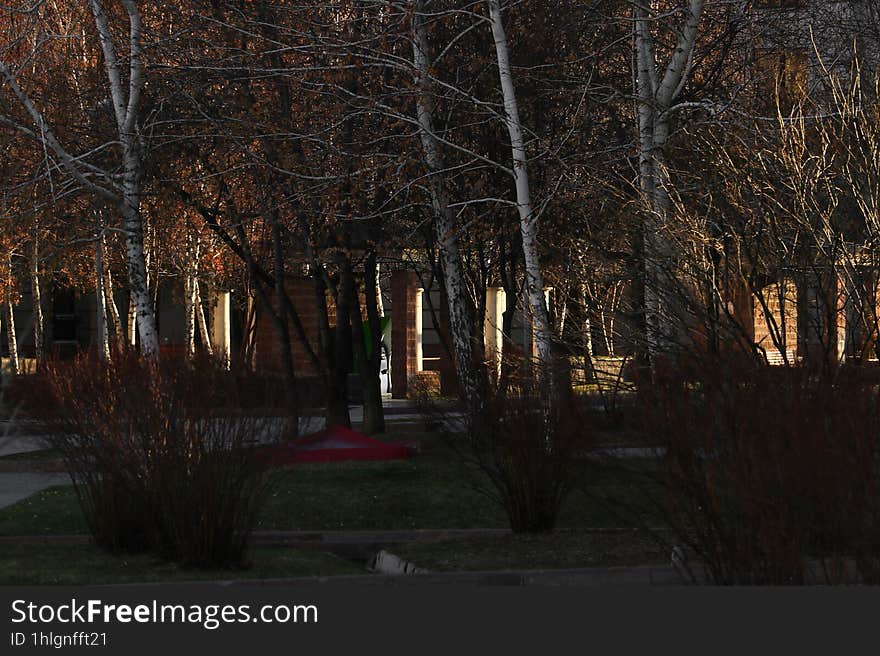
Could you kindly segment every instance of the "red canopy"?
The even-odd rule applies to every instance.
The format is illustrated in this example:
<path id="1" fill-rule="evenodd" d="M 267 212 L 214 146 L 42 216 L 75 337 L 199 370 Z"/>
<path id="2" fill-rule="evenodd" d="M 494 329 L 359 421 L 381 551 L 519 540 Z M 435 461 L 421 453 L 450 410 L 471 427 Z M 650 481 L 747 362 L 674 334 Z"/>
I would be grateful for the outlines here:
<path id="1" fill-rule="evenodd" d="M 405 459 L 412 445 L 398 442 L 392 443 L 379 441 L 340 425 L 334 425 L 316 433 L 276 445 L 261 448 L 259 454 L 260 459 L 271 464 L 281 464 L 311 462 L 325 462 L 349 460 L 384 460 Z"/>

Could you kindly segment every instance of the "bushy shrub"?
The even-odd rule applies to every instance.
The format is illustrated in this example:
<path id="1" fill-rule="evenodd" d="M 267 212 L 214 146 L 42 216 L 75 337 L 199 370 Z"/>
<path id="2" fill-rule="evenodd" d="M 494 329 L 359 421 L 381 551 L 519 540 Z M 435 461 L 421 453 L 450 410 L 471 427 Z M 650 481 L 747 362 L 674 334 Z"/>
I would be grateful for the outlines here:
<path id="1" fill-rule="evenodd" d="M 192 567 L 223 567 L 240 565 L 271 478 L 254 456 L 255 442 L 268 439 L 280 426 L 261 413 L 243 411 L 240 402 L 243 381 L 231 376 L 208 359 L 151 361 L 129 351 L 115 353 L 111 365 L 84 354 L 71 361 L 49 364 L 42 375 L 46 419 L 50 425 L 50 445 L 61 453 L 72 478 L 96 544 L 113 551 L 149 551 Z"/>
<path id="2" fill-rule="evenodd" d="M 477 483 L 481 490 L 505 509 L 513 532 L 541 532 L 554 530 L 561 507 L 573 488 L 577 472 L 574 462 L 576 448 L 589 442 L 589 422 L 584 420 L 583 400 L 573 396 L 567 383 L 560 375 L 556 379 L 560 382 L 551 396 L 541 389 L 536 376 L 524 374 L 504 389 L 487 390 L 480 404 L 464 404 L 460 419 L 453 419 L 447 408 L 441 408 L 425 397 L 423 404 L 436 425 L 442 428 L 448 442 L 466 464 L 474 467 L 484 475 L 479 481 L 488 481 L 488 485 Z"/>
<path id="3" fill-rule="evenodd" d="M 860 581 L 877 582 L 880 557 L 880 394 L 877 386 L 858 370 L 840 369 L 822 377 L 802 368 L 738 367 L 730 363 L 703 363 L 698 367 L 656 373 L 653 382 L 639 386 L 646 431 L 661 438 L 666 447 L 662 481 L 666 493 L 658 500 L 677 540 L 695 555 L 709 580 L 717 584 L 794 584 Z"/>
<path id="4" fill-rule="evenodd" d="M 483 439 L 482 448 L 476 449 L 477 460 L 494 485 L 497 498 L 504 508 L 514 532 L 538 532 L 552 530 L 555 526 L 560 510 L 572 487 L 575 473 L 572 455 L 576 438 L 583 438 L 586 426 L 575 418 L 579 416 L 570 397 L 556 398 L 549 403 L 539 395 L 510 392 L 490 398 L 486 408 L 488 434 Z"/>

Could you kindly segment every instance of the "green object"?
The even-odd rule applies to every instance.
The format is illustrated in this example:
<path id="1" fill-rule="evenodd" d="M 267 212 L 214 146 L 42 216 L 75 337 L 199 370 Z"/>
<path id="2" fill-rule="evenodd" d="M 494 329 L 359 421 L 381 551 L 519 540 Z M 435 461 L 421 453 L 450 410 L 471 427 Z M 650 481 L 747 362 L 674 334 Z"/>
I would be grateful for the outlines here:
<path id="1" fill-rule="evenodd" d="M 372 346 L 373 342 L 369 320 L 362 322 L 362 331 L 367 358 L 372 357 Z M 390 335 L 391 321 L 390 314 L 380 318 L 381 341 L 387 346 L 389 342 Z M 356 360 L 353 355 L 353 359 L 351 371 L 355 373 L 359 373 Z"/>

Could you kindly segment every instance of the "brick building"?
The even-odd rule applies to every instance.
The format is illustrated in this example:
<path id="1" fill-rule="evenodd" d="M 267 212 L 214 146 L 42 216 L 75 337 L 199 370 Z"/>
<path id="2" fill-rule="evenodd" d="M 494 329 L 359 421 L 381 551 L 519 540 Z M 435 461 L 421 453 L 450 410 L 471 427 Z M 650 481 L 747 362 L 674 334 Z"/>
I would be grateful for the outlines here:
<path id="1" fill-rule="evenodd" d="M 96 348 L 99 341 L 99 316 L 95 293 L 50 285 L 45 285 L 41 291 L 41 301 L 44 331 L 44 351 L 50 357 L 66 357 L 78 351 Z M 185 319 L 181 287 L 174 279 L 161 282 L 156 297 L 156 315 L 160 349 L 166 352 L 183 352 L 185 340 Z M 241 342 L 240 323 L 234 321 L 229 292 L 220 290 L 213 293 L 205 308 L 209 335 L 214 351 L 222 356 L 231 357 L 233 347 Z M 35 356 L 32 292 L 28 289 L 22 291 L 20 299 L 13 309 L 19 358 L 26 362 Z M 3 320 L 0 330 L 0 353 L 5 358 L 9 357 L 8 322 Z M 124 324 L 128 301 L 127 292 L 117 291 L 114 298 Z M 197 329 L 196 340 L 201 339 Z"/>

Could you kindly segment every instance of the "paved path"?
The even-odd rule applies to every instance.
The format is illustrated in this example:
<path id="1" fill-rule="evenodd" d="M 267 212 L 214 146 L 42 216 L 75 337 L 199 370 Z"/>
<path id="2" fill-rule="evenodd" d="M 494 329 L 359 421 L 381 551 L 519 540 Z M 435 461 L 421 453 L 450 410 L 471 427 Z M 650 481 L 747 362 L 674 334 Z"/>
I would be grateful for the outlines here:
<path id="1" fill-rule="evenodd" d="M 70 484 L 72 479 L 65 473 L 1 473 L 0 478 L 0 508 L 7 507 L 43 490 L 53 486 Z"/>
<path id="2" fill-rule="evenodd" d="M 0 436 L 0 457 L 15 454 L 32 452 L 46 448 L 44 441 L 44 436 L 38 435 L 19 435 L 6 437 Z"/>

